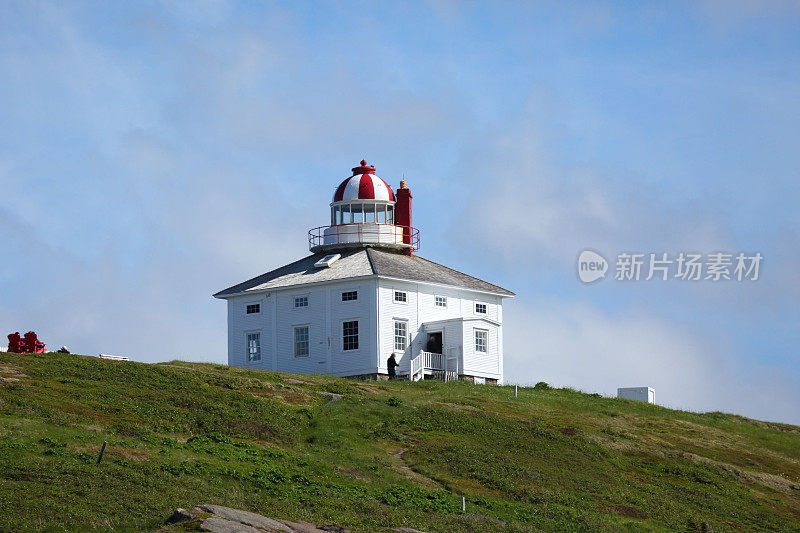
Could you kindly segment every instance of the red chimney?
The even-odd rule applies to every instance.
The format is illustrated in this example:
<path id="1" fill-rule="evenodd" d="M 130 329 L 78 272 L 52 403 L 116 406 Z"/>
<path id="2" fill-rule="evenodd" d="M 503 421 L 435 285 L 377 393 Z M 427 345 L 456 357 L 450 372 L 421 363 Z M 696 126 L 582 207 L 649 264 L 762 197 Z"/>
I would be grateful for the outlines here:
<path id="1" fill-rule="evenodd" d="M 400 187 L 396 192 L 395 217 L 395 224 L 404 227 L 403 232 L 403 244 L 412 245 L 411 239 L 412 213 L 412 196 L 405 180 L 400 180 Z M 409 256 L 413 254 L 412 247 L 403 248 L 403 253 Z"/>

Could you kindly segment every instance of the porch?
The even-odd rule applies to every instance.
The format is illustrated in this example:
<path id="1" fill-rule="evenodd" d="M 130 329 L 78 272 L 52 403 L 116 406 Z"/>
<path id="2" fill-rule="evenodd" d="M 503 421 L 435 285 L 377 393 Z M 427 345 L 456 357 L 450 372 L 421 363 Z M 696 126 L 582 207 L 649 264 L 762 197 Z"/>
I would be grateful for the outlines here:
<path id="1" fill-rule="evenodd" d="M 445 381 L 454 381 L 458 379 L 458 356 L 424 351 L 422 351 L 410 360 L 410 369 L 407 374 L 410 381 L 417 381 L 423 379 L 427 376 Z"/>

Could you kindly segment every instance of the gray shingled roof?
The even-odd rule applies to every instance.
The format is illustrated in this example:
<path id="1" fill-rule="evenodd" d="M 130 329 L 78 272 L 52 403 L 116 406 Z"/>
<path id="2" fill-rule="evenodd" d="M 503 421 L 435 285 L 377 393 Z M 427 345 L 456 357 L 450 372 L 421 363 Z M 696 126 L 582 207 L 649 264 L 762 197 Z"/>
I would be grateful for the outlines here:
<path id="1" fill-rule="evenodd" d="M 396 251 L 370 247 L 339 251 L 342 257 L 327 268 L 315 268 L 313 264 L 329 253 L 317 253 L 218 292 L 214 296 L 219 298 L 248 291 L 266 290 L 295 285 L 371 276 L 382 276 L 415 281 L 428 282 L 511 296 L 515 293 L 498 286 L 417 256 L 408 256 Z"/>

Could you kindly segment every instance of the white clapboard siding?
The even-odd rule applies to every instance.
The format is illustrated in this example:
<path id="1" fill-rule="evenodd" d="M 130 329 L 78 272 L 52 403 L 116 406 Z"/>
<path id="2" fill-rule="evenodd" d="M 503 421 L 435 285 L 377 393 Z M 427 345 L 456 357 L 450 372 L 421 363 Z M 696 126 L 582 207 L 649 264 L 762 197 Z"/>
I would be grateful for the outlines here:
<path id="1" fill-rule="evenodd" d="M 271 353 L 272 318 L 269 307 L 272 302 L 272 295 L 260 294 L 242 296 L 228 299 L 229 357 L 229 365 L 248 368 L 270 369 Z M 248 361 L 246 334 L 257 331 L 261 336 L 261 361 Z M 260 313 L 246 314 L 246 306 L 250 304 L 260 304 Z"/>
<path id="2" fill-rule="evenodd" d="M 463 354 L 464 374 L 497 379 L 502 379 L 501 371 L 502 349 L 499 340 L 499 326 L 486 320 L 470 319 L 463 322 L 463 335 L 464 349 Z M 476 352 L 475 347 L 475 329 L 487 330 L 488 334 L 487 352 Z"/>
<path id="3" fill-rule="evenodd" d="M 373 374 L 377 372 L 377 362 L 375 356 L 377 350 L 375 301 L 376 279 L 330 284 L 330 305 L 329 310 L 331 334 L 331 373 L 335 375 L 348 375 Z M 359 323 L 359 350 L 343 351 L 342 326 L 343 322 L 357 319 Z M 358 297 L 356 301 L 343 302 L 341 298 L 342 292 L 358 290 Z"/>
<path id="4" fill-rule="evenodd" d="M 457 355 L 459 360 L 459 373 L 502 380 L 502 341 L 497 324 L 502 319 L 501 298 L 463 289 L 436 286 L 431 284 L 385 280 L 379 280 L 379 292 L 380 372 L 386 373 L 386 361 L 394 349 L 394 319 L 407 319 L 412 343 L 403 355 L 399 354 L 400 370 L 410 371 L 410 358 L 425 349 L 428 331 L 443 331 L 443 347 L 445 354 Z M 481 328 L 489 330 L 488 354 L 475 355 L 472 327 L 472 323 L 482 324 Z M 394 290 L 402 290 L 407 292 L 407 303 L 394 302 Z M 487 314 L 475 314 L 475 301 L 487 304 Z M 435 305 L 435 296 L 447 296 L 447 307 L 443 308 Z M 491 320 L 494 324 L 487 322 L 483 318 Z"/>
<path id="5" fill-rule="evenodd" d="M 409 371 L 411 358 L 424 351 L 429 331 L 442 331 L 444 354 L 458 356 L 458 374 L 502 380 L 502 298 L 469 290 L 417 282 L 370 278 L 357 279 L 282 288 L 255 294 L 228 297 L 228 327 L 229 331 L 228 362 L 232 366 L 296 373 L 326 373 L 336 375 L 387 374 L 386 361 L 394 349 L 394 320 L 406 320 L 409 337 L 407 350 L 398 356 L 401 371 Z M 359 320 L 359 350 L 344 351 L 342 344 L 342 323 L 349 320 Z M 294 357 L 294 328 L 298 326 L 309 326 L 309 356 Z M 247 332 L 259 332 L 261 336 L 261 362 L 247 361 Z M 473 327 L 489 330 L 488 352 L 484 354 L 475 352 Z M 342 301 L 341 294 L 347 291 L 358 291 L 357 301 Z M 308 307 L 294 308 L 295 297 L 308 297 Z M 487 304 L 487 314 L 475 314 L 475 302 Z M 247 304 L 260 304 L 260 313 L 246 314 Z M 406 292 L 406 302 L 394 302 L 395 290 Z M 436 296 L 447 298 L 447 307 L 436 306 Z"/>
<path id="6" fill-rule="evenodd" d="M 375 292 L 376 280 L 366 280 L 284 288 L 266 294 L 235 296 L 228 299 L 229 313 L 229 364 L 233 366 L 271 370 L 293 373 L 330 373 L 336 375 L 368 374 L 377 372 L 375 308 Z M 342 321 L 359 320 L 359 349 L 344 351 L 342 345 Z M 309 326 L 309 355 L 305 357 L 294 357 L 294 329 L 299 326 Z M 249 332 L 259 332 L 261 336 L 261 362 L 248 362 L 246 338 Z M 358 300 L 343 302 L 340 295 L 344 291 L 358 291 Z M 246 306 L 255 303 L 261 303 L 261 312 L 247 315 Z M 308 297 L 308 307 L 294 307 L 295 297 Z"/>

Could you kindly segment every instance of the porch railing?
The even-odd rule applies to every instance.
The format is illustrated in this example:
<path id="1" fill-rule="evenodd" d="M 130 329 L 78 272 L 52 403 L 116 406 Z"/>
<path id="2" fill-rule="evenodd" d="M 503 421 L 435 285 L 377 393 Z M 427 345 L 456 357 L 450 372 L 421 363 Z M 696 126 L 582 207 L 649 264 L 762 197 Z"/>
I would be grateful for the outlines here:
<path id="1" fill-rule="evenodd" d="M 436 378 L 448 381 L 457 379 L 457 357 L 453 356 L 449 357 L 443 354 L 422 351 L 415 357 L 411 359 L 411 366 L 409 376 L 412 381 L 416 381 L 423 378 L 426 371 L 430 371 Z"/>
<path id="2" fill-rule="evenodd" d="M 411 367 L 409 375 L 409 379 L 412 381 L 416 381 L 422 378 L 424 371 L 422 364 L 422 357 L 419 356 L 411 359 Z"/>
<path id="3" fill-rule="evenodd" d="M 426 352 L 424 351 L 419 354 L 422 359 L 422 365 L 424 369 L 433 370 L 445 370 L 445 358 L 444 354 L 439 354 L 431 352 Z"/>

